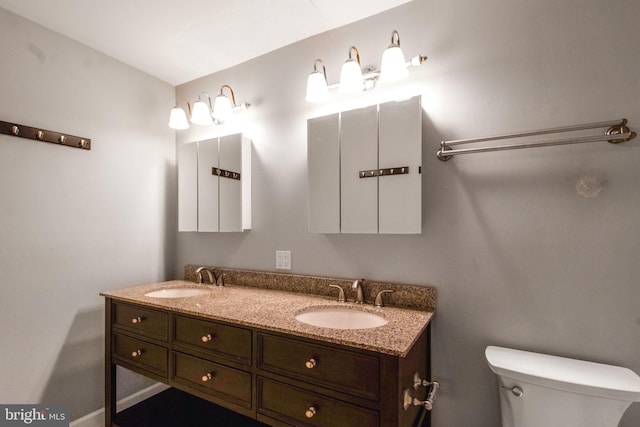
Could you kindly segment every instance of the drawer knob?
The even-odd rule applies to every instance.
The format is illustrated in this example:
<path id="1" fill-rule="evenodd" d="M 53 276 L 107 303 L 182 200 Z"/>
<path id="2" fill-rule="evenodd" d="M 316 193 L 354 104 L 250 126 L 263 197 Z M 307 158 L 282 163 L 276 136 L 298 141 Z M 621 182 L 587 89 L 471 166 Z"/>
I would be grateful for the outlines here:
<path id="1" fill-rule="evenodd" d="M 207 382 L 213 379 L 214 379 L 214 375 L 211 373 L 207 373 L 207 374 L 202 376 L 201 378 L 202 382 Z"/>
<path id="2" fill-rule="evenodd" d="M 139 356 L 142 355 L 143 351 L 140 349 L 136 350 L 131 353 L 132 358 L 133 356 L 134 358 Z"/>
<path id="3" fill-rule="evenodd" d="M 139 316 L 137 317 L 131 319 L 133 320 L 131 320 L 133 324 L 138 324 L 142 322 L 143 318 Z"/>
<path id="4" fill-rule="evenodd" d="M 314 368 L 317 364 L 317 361 L 313 358 L 312 358 L 305 362 L 305 364 L 306 368 L 310 369 Z"/>
<path id="5" fill-rule="evenodd" d="M 308 418 L 312 418 L 317 413 L 317 409 L 315 407 L 311 406 L 306 410 L 305 415 Z"/>
<path id="6" fill-rule="evenodd" d="M 203 343 L 209 342 L 213 340 L 213 336 L 211 334 L 207 334 L 203 336 L 202 335 L 201 339 Z"/>

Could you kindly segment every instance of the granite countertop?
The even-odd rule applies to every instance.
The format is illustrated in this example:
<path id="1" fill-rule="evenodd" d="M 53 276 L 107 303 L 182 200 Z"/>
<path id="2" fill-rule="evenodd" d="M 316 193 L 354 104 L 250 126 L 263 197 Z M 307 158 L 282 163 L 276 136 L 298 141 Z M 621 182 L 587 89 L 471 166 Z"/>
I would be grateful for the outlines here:
<path id="1" fill-rule="evenodd" d="M 391 307 L 374 307 L 370 304 L 358 305 L 352 302 L 340 303 L 327 297 L 240 286 L 229 285 L 222 287 L 208 286 L 210 293 L 198 296 L 174 298 L 157 298 L 144 296 L 145 293 L 161 289 L 172 288 L 202 286 L 190 281 L 176 280 L 104 292 L 100 295 L 116 300 L 130 302 L 180 313 L 288 334 L 404 357 L 409 351 L 416 340 L 432 319 L 434 312 Z M 388 320 L 387 324 L 376 328 L 348 330 L 326 328 L 313 326 L 297 321 L 294 317 L 297 313 L 316 307 L 332 307 L 349 308 L 371 312 L 384 317 Z"/>

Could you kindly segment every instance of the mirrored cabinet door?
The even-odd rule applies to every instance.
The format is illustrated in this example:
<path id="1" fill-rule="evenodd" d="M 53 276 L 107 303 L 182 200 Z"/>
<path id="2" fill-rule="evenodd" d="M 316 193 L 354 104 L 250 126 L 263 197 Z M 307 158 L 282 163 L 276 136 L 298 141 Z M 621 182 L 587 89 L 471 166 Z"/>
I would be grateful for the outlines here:
<path id="1" fill-rule="evenodd" d="M 219 178 L 219 198 L 225 203 L 220 203 L 219 210 L 219 231 L 224 232 L 242 232 L 242 192 L 241 181 L 243 172 L 242 169 L 242 136 L 238 134 L 221 137 L 219 140 L 219 168 L 232 176 L 228 176 Z M 239 178 L 232 175 L 238 174 Z"/>
<path id="2" fill-rule="evenodd" d="M 379 105 L 379 119 L 378 123 L 379 139 L 378 143 L 379 161 L 379 168 L 385 170 L 395 170 L 393 175 L 384 175 L 379 178 L 379 232 L 390 234 L 419 234 L 422 228 L 421 219 L 421 211 L 422 199 L 421 194 L 422 126 L 422 113 L 420 97 L 415 97 L 408 100 L 399 102 L 388 102 Z M 395 174 L 406 166 L 408 173 Z"/>
<path id="3" fill-rule="evenodd" d="M 198 147 L 196 142 L 180 144 L 177 151 L 178 161 L 178 197 L 179 201 L 178 208 L 178 231 L 197 231 L 198 227 L 198 214 L 197 210 L 198 204 L 197 182 L 198 178 L 197 174 L 198 170 L 197 162 L 198 156 Z"/>
<path id="4" fill-rule="evenodd" d="M 198 231 L 205 232 L 214 232 L 219 231 L 219 179 L 217 175 L 212 174 L 212 168 L 218 167 L 219 150 L 217 138 L 207 140 L 198 142 Z"/>
<path id="5" fill-rule="evenodd" d="M 378 169 L 377 130 L 377 105 L 365 108 L 343 112 L 341 116 L 341 233 L 378 233 L 378 185 L 376 177 L 361 177 L 361 171 Z"/>
<path id="6" fill-rule="evenodd" d="M 308 208 L 308 232 L 313 233 L 340 233 L 340 150 L 339 113 L 330 115 L 309 119 L 307 123 L 308 146 L 307 144 L 309 197 Z"/>

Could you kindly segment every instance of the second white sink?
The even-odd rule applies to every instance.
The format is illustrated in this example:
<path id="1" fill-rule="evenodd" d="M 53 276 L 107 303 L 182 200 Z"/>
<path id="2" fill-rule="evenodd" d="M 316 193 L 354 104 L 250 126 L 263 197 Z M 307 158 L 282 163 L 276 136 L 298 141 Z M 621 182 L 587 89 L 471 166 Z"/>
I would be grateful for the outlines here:
<path id="1" fill-rule="evenodd" d="M 158 298 L 178 298 L 194 296 L 204 295 L 210 292 L 210 290 L 203 288 L 186 287 L 184 288 L 170 288 L 153 291 L 144 294 L 144 296 Z"/>
<path id="2" fill-rule="evenodd" d="M 334 307 L 318 307 L 318 308 L 306 310 L 295 315 L 295 319 L 301 322 L 314 326 L 335 329 L 368 329 L 382 326 L 387 324 L 388 320 L 381 316 L 374 313 L 353 309 Z"/>

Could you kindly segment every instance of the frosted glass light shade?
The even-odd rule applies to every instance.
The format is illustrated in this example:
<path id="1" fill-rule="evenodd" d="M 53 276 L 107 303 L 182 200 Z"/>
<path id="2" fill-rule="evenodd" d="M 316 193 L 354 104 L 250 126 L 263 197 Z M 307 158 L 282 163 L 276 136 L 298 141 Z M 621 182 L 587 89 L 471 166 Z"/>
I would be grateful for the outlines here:
<path id="1" fill-rule="evenodd" d="M 188 129 L 189 125 L 187 117 L 185 111 L 181 108 L 176 106 L 171 109 L 169 121 L 169 127 L 173 129 L 181 130 Z"/>
<path id="2" fill-rule="evenodd" d="M 201 101 L 196 101 L 193 106 L 192 113 L 191 122 L 200 125 L 209 125 L 213 124 L 213 122 L 209 108 L 205 102 Z"/>
<path id="3" fill-rule="evenodd" d="M 230 100 L 226 95 L 221 94 L 216 97 L 214 104 L 213 112 L 213 116 L 217 122 L 222 123 L 226 121 L 232 114 L 232 105 Z"/>
<path id="4" fill-rule="evenodd" d="M 380 77 L 381 82 L 390 82 L 400 80 L 405 78 L 408 76 L 408 72 L 403 52 L 399 45 L 392 45 L 385 50 L 383 54 L 381 66 Z"/>
<path id="5" fill-rule="evenodd" d="M 358 93 L 363 91 L 364 87 L 364 83 L 361 69 L 359 63 L 354 59 L 350 58 L 343 64 L 340 77 L 339 92 L 344 93 Z"/>
<path id="6" fill-rule="evenodd" d="M 324 101 L 328 96 L 328 89 L 327 82 L 322 72 L 317 71 L 313 71 L 309 76 L 307 82 L 306 101 L 313 103 Z"/>

